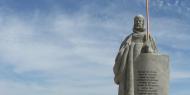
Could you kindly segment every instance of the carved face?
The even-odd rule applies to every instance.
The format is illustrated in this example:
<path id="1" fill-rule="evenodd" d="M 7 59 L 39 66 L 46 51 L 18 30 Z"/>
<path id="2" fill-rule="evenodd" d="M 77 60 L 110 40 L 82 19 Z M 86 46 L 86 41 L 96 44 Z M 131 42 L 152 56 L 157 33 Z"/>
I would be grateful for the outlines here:
<path id="1" fill-rule="evenodd" d="M 137 29 L 144 29 L 144 18 L 139 16 L 136 16 L 134 20 L 134 28 Z"/>

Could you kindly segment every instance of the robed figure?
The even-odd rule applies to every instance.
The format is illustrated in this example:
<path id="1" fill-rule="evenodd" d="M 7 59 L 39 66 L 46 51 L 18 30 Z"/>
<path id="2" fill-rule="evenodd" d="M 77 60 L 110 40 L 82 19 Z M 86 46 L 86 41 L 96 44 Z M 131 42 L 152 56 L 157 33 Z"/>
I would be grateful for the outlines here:
<path id="1" fill-rule="evenodd" d="M 134 95 L 134 77 L 133 64 L 136 58 L 142 53 L 152 53 L 157 52 L 157 48 L 155 43 L 153 39 L 149 34 L 148 39 L 150 40 L 146 40 L 147 36 L 146 34 L 147 34 L 144 27 L 144 22 L 145 24 L 144 17 L 141 15 L 137 15 L 139 16 L 135 16 L 134 21 L 133 33 L 132 33 L 128 36 L 125 39 L 122 43 L 119 49 L 119 51 L 115 60 L 114 71 L 115 76 L 114 79 L 115 83 L 119 85 L 119 91 L 118 95 Z"/>

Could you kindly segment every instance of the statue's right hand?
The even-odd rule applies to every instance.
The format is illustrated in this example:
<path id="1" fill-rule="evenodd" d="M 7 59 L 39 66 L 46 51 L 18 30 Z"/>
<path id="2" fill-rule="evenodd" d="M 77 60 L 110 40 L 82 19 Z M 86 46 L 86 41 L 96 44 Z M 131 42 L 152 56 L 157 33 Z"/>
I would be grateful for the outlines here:
<path id="1" fill-rule="evenodd" d="M 119 81 L 115 76 L 114 81 L 116 84 L 119 84 Z"/>
<path id="2" fill-rule="evenodd" d="M 152 49 L 150 41 L 146 41 L 144 46 L 143 49 L 143 53 L 153 53 L 153 49 Z"/>
<path id="3" fill-rule="evenodd" d="M 121 79 L 121 74 L 120 74 L 114 77 L 114 79 L 115 83 L 118 84 L 119 84 L 119 83 Z"/>

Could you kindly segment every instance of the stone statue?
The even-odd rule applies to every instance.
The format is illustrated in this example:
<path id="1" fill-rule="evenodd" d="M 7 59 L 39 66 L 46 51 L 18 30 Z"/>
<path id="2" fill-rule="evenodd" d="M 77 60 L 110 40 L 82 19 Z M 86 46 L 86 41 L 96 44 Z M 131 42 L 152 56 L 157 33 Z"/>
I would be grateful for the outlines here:
<path id="1" fill-rule="evenodd" d="M 149 34 L 149 39 L 147 42 L 146 37 L 146 32 L 144 26 L 144 22 L 145 24 L 144 17 L 141 15 L 137 15 L 139 16 L 135 16 L 134 21 L 133 33 L 132 33 L 127 37 L 125 39 L 122 43 L 119 49 L 119 53 L 117 55 L 116 60 L 115 58 L 114 71 L 115 76 L 114 79 L 115 83 L 119 85 L 119 90 L 118 95 L 134 95 L 134 75 L 133 64 L 136 58 L 142 53 L 157 53 L 158 51 L 155 43 L 152 37 Z"/>

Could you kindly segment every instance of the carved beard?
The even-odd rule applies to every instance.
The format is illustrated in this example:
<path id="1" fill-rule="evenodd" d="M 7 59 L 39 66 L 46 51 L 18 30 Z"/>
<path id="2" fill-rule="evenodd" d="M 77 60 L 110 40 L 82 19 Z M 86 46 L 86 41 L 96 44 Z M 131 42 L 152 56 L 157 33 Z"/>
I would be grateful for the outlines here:
<path id="1" fill-rule="evenodd" d="M 133 28 L 133 32 L 137 33 L 138 32 L 144 32 L 145 30 L 144 26 L 143 28 L 139 28 L 135 27 Z"/>

